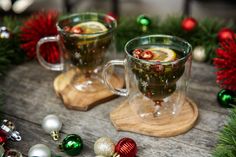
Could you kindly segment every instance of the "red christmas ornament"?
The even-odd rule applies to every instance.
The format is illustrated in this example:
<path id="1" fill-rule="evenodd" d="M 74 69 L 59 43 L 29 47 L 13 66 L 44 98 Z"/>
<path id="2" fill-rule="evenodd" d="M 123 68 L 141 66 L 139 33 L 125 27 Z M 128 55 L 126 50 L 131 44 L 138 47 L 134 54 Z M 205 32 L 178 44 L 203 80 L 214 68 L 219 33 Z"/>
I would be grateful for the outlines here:
<path id="1" fill-rule="evenodd" d="M 114 12 L 110 12 L 106 14 L 108 16 L 105 16 L 105 21 L 108 22 L 108 23 L 113 21 L 114 20 L 110 18 L 110 16 L 114 18 L 116 20 L 118 20 L 118 16 L 113 13 Z"/>
<path id="2" fill-rule="evenodd" d="M 235 39 L 235 35 L 233 30 L 229 28 L 224 28 L 220 29 L 220 30 L 217 35 L 218 40 L 221 42 L 223 42 L 227 40 L 231 40 Z"/>
<path id="3" fill-rule="evenodd" d="M 221 87 L 221 88 L 230 90 L 235 91 L 236 91 L 236 50 L 236 41 L 234 40 L 227 40 L 227 41 L 220 43 L 220 49 L 219 47 L 216 51 L 217 55 L 217 58 L 214 58 L 214 64 L 217 69 L 218 69 L 217 76 L 217 82 Z"/>
<path id="4" fill-rule="evenodd" d="M 130 138 L 123 138 L 120 140 L 119 141 L 116 145 L 115 148 L 116 155 L 117 154 L 121 157 L 135 157 L 137 153 L 137 146 L 135 142 L 135 141 Z"/>
<path id="5" fill-rule="evenodd" d="M 2 144 L 6 142 L 7 140 L 7 136 L 1 129 L 0 132 L 0 144 Z"/>
<path id="6" fill-rule="evenodd" d="M 181 24 L 182 29 L 186 31 L 191 31 L 195 29 L 198 23 L 197 22 L 194 18 L 190 17 L 186 18 L 184 18 Z"/>
<path id="7" fill-rule="evenodd" d="M 23 43 L 22 45 L 21 43 L 21 48 L 24 49 L 27 54 L 28 57 L 32 59 L 32 58 L 36 58 L 36 46 L 38 41 L 42 38 L 48 36 L 54 36 L 58 34 L 57 27 L 56 29 L 56 24 L 58 17 L 58 13 L 55 11 L 50 11 L 46 12 L 40 12 L 34 15 L 33 15 L 25 22 L 21 28 L 21 33 L 20 37 Z M 56 63 L 59 59 L 59 51 L 57 43 L 47 43 L 43 45 L 42 44 L 40 51 L 42 55 L 45 60 L 51 63 Z"/>

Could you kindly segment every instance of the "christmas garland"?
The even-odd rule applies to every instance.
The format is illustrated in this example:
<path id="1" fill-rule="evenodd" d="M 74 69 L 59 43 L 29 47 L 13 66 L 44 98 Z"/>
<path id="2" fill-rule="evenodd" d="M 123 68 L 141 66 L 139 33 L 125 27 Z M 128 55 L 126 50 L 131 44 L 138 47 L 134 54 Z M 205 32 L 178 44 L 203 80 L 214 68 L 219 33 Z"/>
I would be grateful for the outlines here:
<path id="1" fill-rule="evenodd" d="M 205 61 L 211 62 L 215 55 L 215 50 L 218 46 L 219 41 L 221 41 L 225 38 L 229 38 L 230 34 L 234 35 L 233 30 L 236 30 L 236 28 L 233 22 L 225 22 L 218 19 L 208 19 L 208 18 L 198 21 L 192 18 L 185 18 L 181 16 L 170 16 L 166 18 L 166 19 L 162 21 L 157 18 L 152 19 L 142 15 L 137 18 L 121 18 L 118 28 L 117 33 L 117 47 L 118 51 L 123 51 L 124 46 L 126 42 L 133 38 L 141 35 L 156 34 L 167 34 L 177 36 L 187 40 L 194 47 L 201 46 L 205 48 L 206 55 L 207 57 Z M 142 28 L 147 27 L 144 29 Z"/>
<path id="2" fill-rule="evenodd" d="M 117 29 L 116 40 L 116 45 L 119 52 L 122 52 L 125 44 L 129 40 L 137 36 L 152 34 L 167 34 L 177 36 L 185 39 L 191 43 L 193 47 L 201 46 L 204 47 L 207 58 L 206 61 L 211 62 L 216 56 L 215 51 L 223 41 L 234 38 L 235 35 L 233 30 L 236 30 L 234 23 L 221 21 L 214 19 L 205 19 L 198 21 L 193 18 L 185 18 L 181 16 L 178 17 L 172 16 L 162 21 L 157 18 L 152 19 L 143 15 L 136 18 L 121 18 Z M 57 15 L 52 12 L 47 13 L 39 13 L 30 17 L 27 21 L 22 24 L 15 19 L 9 18 L 4 18 L 2 25 L 6 27 L 0 27 L 0 79 L 3 76 L 9 66 L 11 65 L 20 63 L 26 60 L 26 56 L 30 57 L 30 59 L 35 58 L 35 48 L 37 41 L 42 37 L 50 35 L 52 32 L 45 32 L 41 35 L 37 28 L 37 37 L 33 36 L 31 41 L 23 40 L 30 37 L 26 35 L 34 35 L 34 32 L 28 32 L 31 31 L 35 31 L 36 27 L 43 25 L 42 21 L 50 26 L 50 30 L 54 30 L 54 25 Z M 221 133 L 219 137 L 219 142 L 214 153 L 214 157 L 235 157 L 236 151 L 236 134 L 235 136 L 236 128 L 236 109 L 233 109 L 230 115 L 230 120 Z M 219 71 L 225 71 L 218 73 L 218 79 L 221 83 L 225 82 L 224 77 L 229 75 L 222 74 L 228 69 L 235 68 L 226 64 L 223 68 L 220 59 L 216 59 L 215 64 L 219 69 Z M 56 60 L 56 55 L 46 56 L 50 54 L 44 54 L 46 59 L 53 62 Z M 218 57 L 222 57 L 227 60 L 227 55 L 217 51 Z M 233 47 L 227 48 L 223 44 L 223 49 L 230 52 Z M 3 102 L 0 88 L 0 104 Z M 230 85 L 227 89 L 235 89 L 235 86 Z M 233 59 L 228 61 L 235 63 Z M 53 54 L 58 54 L 55 50 Z M 235 82 L 233 78 L 230 82 Z M 54 32 L 51 34 L 55 34 L 55 30 Z M 53 21 L 50 20 L 52 17 Z M 235 54 L 236 50 L 234 50 Z M 233 56 L 232 52 L 231 56 Z"/>

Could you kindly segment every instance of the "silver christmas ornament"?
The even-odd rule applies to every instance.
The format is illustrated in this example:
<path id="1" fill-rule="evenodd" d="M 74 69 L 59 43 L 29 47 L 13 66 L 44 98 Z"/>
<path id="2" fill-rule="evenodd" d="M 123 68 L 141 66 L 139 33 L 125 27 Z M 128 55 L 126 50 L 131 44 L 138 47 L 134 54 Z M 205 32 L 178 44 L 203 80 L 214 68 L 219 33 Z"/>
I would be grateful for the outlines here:
<path id="1" fill-rule="evenodd" d="M 3 39 L 9 39 L 11 35 L 10 31 L 6 28 L 8 27 L 2 26 L 0 28 L 0 38 Z"/>
<path id="2" fill-rule="evenodd" d="M 52 115 L 48 115 L 43 119 L 42 124 L 42 126 L 45 132 L 50 134 L 52 136 L 53 140 L 59 140 L 59 131 L 61 130 L 62 124 L 62 123 L 58 117 L 58 116 L 51 114 Z"/>
<path id="3" fill-rule="evenodd" d="M 19 132 L 15 130 L 15 126 L 14 123 L 8 120 L 3 120 L 1 123 L 0 128 L 3 133 L 6 134 L 7 139 L 9 139 L 13 141 L 21 141 L 21 137 Z"/>
<path id="4" fill-rule="evenodd" d="M 193 57 L 193 58 L 195 61 L 202 62 L 206 61 L 207 57 L 205 49 L 203 46 L 198 46 L 196 47 L 195 47 L 192 53 Z"/>
<path id="5" fill-rule="evenodd" d="M 115 150 L 115 145 L 112 140 L 108 137 L 102 137 L 100 138 L 95 142 L 94 147 L 94 151 L 97 156 L 103 156 L 107 157 L 108 156 L 112 156 L 114 154 Z"/>
<path id="6" fill-rule="evenodd" d="M 5 157 L 23 157 L 22 153 L 17 150 L 13 149 L 8 150 L 5 154 Z"/>
<path id="7" fill-rule="evenodd" d="M 51 153 L 50 149 L 45 145 L 43 144 L 37 144 L 33 146 L 32 146 L 29 151 L 28 154 L 29 157 L 51 157 Z"/>

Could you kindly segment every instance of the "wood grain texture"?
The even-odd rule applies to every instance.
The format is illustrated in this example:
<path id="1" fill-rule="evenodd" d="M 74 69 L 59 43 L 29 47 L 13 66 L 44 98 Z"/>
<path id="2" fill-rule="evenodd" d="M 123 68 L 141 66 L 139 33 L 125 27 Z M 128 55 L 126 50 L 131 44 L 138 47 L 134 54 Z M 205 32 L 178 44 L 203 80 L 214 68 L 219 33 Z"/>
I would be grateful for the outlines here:
<path id="1" fill-rule="evenodd" d="M 95 107 L 87 112 L 68 110 L 56 95 L 53 88 L 53 80 L 60 73 L 48 71 L 41 67 L 35 62 L 29 62 L 13 68 L 9 71 L 4 81 L 0 81 L 0 88 L 4 88 L 6 95 L 6 102 L 1 108 L 1 115 L 15 122 L 18 129 L 22 135 L 22 141 L 18 143 L 9 142 L 8 146 L 20 150 L 26 155 L 30 147 L 38 143 L 43 143 L 47 145 L 56 153 L 59 151 L 56 148 L 58 144 L 51 140 L 50 136 L 46 134 L 41 127 L 41 120 L 47 115 L 53 113 L 58 115 L 63 123 L 62 133 L 63 138 L 66 134 L 73 133 L 78 133 L 83 139 L 85 144 L 85 148 L 79 157 L 94 157 L 93 148 L 93 144 L 98 138 L 105 135 L 111 137 L 114 141 L 118 141 L 121 137 L 128 137 L 132 138 L 137 142 L 138 148 L 138 157 L 211 157 L 211 153 L 216 143 L 217 135 L 222 127 L 226 122 L 227 110 L 218 106 L 216 99 L 216 95 L 219 90 L 215 82 L 215 68 L 207 64 L 193 63 L 191 81 L 188 93 L 188 97 L 195 101 L 199 109 L 199 118 L 195 127 L 185 134 L 169 138 L 163 138 L 151 137 L 128 132 L 116 131 L 109 119 L 109 113 L 113 110 L 127 98 L 118 96 L 118 98 Z M 62 157 L 67 156 L 61 152 Z"/>
<path id="2" fill-rule="evenodd" d="M 113 124 L 117 130 L 128 131 L 142 134 L 150 136 L 163 137 L 170 137 L 182 134 L 186 132 L 191 129 L 194 125 L 197 119 L 198 115 L 198 110 L 197 106 L 193 101 L 188 98 L 186 98 L 185 102 L 178 116 L 174 117 L 170 115 L 165 116 L 154 119 L 150 119 L 149 121 L 144 121 L 137 113 L 132 110 L 131 106 L 127 100 L 123 102 L 115 109 L 110 113 L 110 118 Z"/>
<path id="3" fill-rule="evenodd" d="M 71 81 L 73 78 L 75 74 L 75 70 L 70 70 L 67 72 L 63 73 L 56 77 L 53 84 L 56 94 L 61 97 L 62 100 L 64 104 L 68 109 L 72 109 L 77 110 L 86 111 L 97 105 L 110 100 L 116 97 L 118 96 L 114 94 L 104 85 L 99 84 L 98 87 L 98 91 L 94 92 L 84 92 L 78 91 L 72 84 L 71 86 Z M 110 79 L 112 80 L 112 82 L 116 88 L 121 88 L 124 86 L 124 82 L 122 78 L 117 76 L 118 75 L 112 75 Z M 77 72 L 79 73 L 78 69 Z"/>

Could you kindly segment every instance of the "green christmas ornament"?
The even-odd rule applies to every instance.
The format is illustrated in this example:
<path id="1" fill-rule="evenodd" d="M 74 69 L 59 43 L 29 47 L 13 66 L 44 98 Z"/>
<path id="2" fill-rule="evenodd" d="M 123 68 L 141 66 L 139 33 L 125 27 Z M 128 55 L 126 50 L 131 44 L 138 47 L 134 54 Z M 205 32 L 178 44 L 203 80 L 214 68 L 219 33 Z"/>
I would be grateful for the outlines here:
<path id="1" fill-rule="evenodd" d="M 60 146 L 61 149 L 67 154 L 73 156 L 78 155 L 81 151 L 83 147 L 83 142 L 80 136 L 79 136 L 75 134 L 69 134 L 62 142 Z"/>
<path id="2" fill-rule="evenodd" d="M 222 107 L 229 108 L 233 107 L 233 105 L 236 105 L 236 96 L 234 92 L 229 90 L 224 90 L 224 89 L 220 91 L 217 95 L 217 99 L 219 103 Z"/>
<path id="3" fill-rule="evenodd" d="M 139 17 L 138 15 L 137 22 L 142 28 L 142 31 L 145 32 L 146 32 L 148 28 L 151 24 L 151 19 L 144 15 L 140 15 Z"/>

